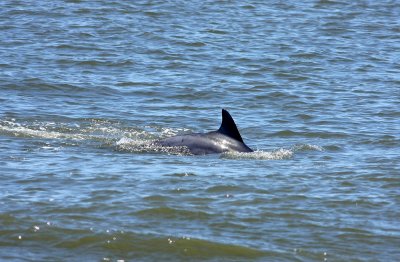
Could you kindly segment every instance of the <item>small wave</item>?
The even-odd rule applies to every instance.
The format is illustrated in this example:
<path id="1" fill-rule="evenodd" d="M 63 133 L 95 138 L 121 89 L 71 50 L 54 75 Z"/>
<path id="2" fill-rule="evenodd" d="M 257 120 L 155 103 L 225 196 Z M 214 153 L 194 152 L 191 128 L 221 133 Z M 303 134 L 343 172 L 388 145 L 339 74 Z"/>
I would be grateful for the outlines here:
<path id="1" fill-rule="evenodd" d="M 299 144 L 292 146 L 291 149 L 293 152 L 302 151 L 324 151 L 324 148 L 321 147 L 317 145 L 307 144 Z"/>

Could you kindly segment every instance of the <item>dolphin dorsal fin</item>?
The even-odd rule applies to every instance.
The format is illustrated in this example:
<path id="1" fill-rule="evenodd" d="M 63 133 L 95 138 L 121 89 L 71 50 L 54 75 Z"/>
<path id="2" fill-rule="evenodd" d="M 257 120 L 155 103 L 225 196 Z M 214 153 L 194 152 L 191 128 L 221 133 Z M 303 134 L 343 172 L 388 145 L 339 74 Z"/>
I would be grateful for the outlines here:
<path id="1" fill-rule="evenodd" d="M 222 109 L 222 122 L 218 132 L 230 137 L 243 143 L 243 140 L 233 119 L 229 113 L 229 112 L 224 109 Z"/>

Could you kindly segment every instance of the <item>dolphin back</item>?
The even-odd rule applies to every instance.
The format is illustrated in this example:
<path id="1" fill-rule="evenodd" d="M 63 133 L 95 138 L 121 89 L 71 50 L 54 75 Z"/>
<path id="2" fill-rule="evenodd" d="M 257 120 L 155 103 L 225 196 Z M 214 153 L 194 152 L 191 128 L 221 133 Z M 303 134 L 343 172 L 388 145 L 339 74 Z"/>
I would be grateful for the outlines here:
<path id="1" fill-rule="evenodd" d="M 214 153 L 221 153 L 229 151 L 238 152 L 253 152 L 253 150 L 244 144 L 243 140 L 234 121 L 230 114 L 224 109 L 222 109 L 222 122 L 220 127 L 217 131 L 213 131 L 208 133 L 195 133 L 175 136 L 156 141 L 153 144 L 165 147 L 183 147 L 189 150 L 193 155 L 202 155 Z"/>

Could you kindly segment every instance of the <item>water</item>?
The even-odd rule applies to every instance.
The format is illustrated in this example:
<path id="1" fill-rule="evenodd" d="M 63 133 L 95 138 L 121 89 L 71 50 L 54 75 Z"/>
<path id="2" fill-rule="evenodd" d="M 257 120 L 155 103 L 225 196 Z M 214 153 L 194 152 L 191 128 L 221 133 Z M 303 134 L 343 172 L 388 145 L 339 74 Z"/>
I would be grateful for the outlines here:
<path id="1" fill-rule="evenodd" d="M 0 260 L 9 261 L 336 261 L 398 261 L 400 257 L 400 52 L 400 3 L 396 1 L 253 1 L 16 1 L 2 0 L 0 8 Z M 213 131 L 219 127 L 221 107 L 228 109 L 238 125 L 245 142 L 258 152 L 250 154 L 233 154 L 194 156 L 161 152 L 148 147 L 149 141 L 181 133 Z"/>

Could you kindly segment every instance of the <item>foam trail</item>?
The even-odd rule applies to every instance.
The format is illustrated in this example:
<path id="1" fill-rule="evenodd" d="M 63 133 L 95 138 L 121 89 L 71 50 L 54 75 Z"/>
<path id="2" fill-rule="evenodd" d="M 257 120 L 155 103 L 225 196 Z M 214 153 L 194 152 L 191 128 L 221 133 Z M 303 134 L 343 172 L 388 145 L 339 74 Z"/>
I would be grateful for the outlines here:
<path id="1" fill-rule="evenodd" d="M 0 131 L 6 133 L 10 133 L 16 136 L 36 137 L 40 138 L 51 139 L 65 139 L 80 140 L 84 140 L 91 136 L 80 134 L 71 134 L 63 133 L 55 131 L 41 130 L 33 129 L 31 128 L 18 125 L 14 126 L 5 126 L 1 125 L 0 127 Z"/>

